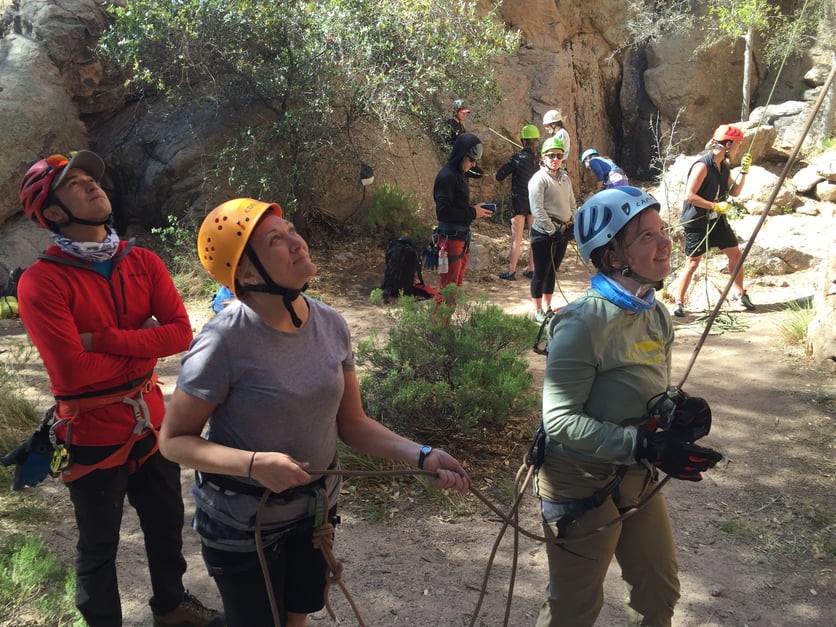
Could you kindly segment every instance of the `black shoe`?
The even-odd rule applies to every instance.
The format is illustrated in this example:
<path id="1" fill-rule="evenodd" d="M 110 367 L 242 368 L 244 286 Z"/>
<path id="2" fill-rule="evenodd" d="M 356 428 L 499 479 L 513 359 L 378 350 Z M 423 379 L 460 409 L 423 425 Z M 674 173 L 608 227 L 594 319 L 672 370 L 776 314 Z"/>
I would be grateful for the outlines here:
<path id="1" fill-rule="evenodd" d="M 745 309 L 749 311 L 753 311 L 756 310 L 756 306 L 752 303 L 747 293 L 743 293 L 739 298 L 740 302 Z"/>
<path id="2" fill-rule="evenodd" d="M 499 275 L 499 278 L 506 280 L 513 281 L 517 280 L 516 279 L 515 272 L 511 272 L 507 271 Z"/>
<path id="3" fill-rule="evenodd" d="M 683 317 L 686 315 L 685 314 L 682 302 L 677 302 L 672 312 L 674 316 L 679 317 Z"/>
<path id="4" fill-rule="evenodd" d="M 533 277 L 534 273 L 534 272 L 530 270 L 527 270 L 523 272 L 523 276 L 528 279 L 530 279 Z"/>
<path id="5" fill-rule="evenodd" d="M 180 604 L 171 611 L 164 614 L 153 613 L 153 627 L 226 627 L 226 622 L 223 613 L 206 607 L 194 596 L 186 591 Z"/>

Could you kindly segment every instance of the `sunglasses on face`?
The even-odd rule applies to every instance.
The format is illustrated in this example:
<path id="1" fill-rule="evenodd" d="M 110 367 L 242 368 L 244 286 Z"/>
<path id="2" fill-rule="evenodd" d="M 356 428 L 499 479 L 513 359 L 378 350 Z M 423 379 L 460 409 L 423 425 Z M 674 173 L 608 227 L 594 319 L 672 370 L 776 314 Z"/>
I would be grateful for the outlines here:
<path id="1" fill-rule="evenodd" d="M 554 153 L 549 153 L 544 156 L 547 159 L 555 159 L 562 160 L 564 157 L 564 153 L 556 153 L 552 152 Z"/>

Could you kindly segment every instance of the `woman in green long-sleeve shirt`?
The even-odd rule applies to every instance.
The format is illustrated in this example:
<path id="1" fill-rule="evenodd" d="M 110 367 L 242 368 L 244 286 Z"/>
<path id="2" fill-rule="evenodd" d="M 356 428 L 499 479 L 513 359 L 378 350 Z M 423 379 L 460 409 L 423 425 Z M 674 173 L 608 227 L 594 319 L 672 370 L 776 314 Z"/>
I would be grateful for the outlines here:
<path id="1" fill-rule="evenodd" d="M 550 575 L 548 597 L 540 612 L 537 627 L 593 625 L 603 605 L 603 581 L 613 556 L 618 559 L 628 591 L 627 609 L 631 625 L 669 626 L 679 595 L 678 569 L 670 521 L 661 492 L 628 519 L 594 532 L 646 498 L 658 482 L 656 466 L 680 479 L 700 480 L 700 472 L 714 465 L 720 456 L 668 431 L 651 432 L 645 424 L 649 401 L 666 391 L 670 381 L 673 328 L 666 307 L 656 306 L 655 293 L 670 272 L 671 245 L 655 198 L 638 188 L 622 187 L 600 192 L 586 202 L 575 217 L 575 234 L 582 257 L 599 269 L 588 291 L 556 314 L 551 326 L 543 396 L 543 426 L 546 438 L 546 452 L 536 480 L 546 536 L 557 540 L 547 544 Z M 587 539 L 561 544 L 561 540 L 588 535 Z"/>

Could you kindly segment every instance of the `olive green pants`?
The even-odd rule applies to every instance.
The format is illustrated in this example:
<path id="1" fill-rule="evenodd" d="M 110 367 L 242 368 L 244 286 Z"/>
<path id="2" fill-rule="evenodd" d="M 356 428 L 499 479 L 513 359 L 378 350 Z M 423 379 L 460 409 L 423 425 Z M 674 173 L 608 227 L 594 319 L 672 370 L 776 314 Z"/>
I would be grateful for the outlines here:
<path id="1" fill-rule="evenodd" d="M 635 464 L 625 476 L 618 489 L 619 506 L 610 498 L 602 505 L 588 511 L 565 529 L 566 544 L 548 543 L 546 548 L 549 565 L 548 596 L 540 611 L 536 627 L 580 627 L 593 626 L 604 604 L 603 583 L 613 556 L 618 560 L 627 589 L 627 625 L 661 627 L 670 626 L 675 604 L 679 597 L 678 567 L 669 516 L 662 493 L 655 495 L 648 504 L 622 521 L 573 543 L 572 538 L 583 536 L 617 518 L 620 513 L 618 509 L 638 504 L 656 484 L 648 481 L 649 471 Z M 557 538 L 557 524 L 544 522 L 545 537 Z"/>

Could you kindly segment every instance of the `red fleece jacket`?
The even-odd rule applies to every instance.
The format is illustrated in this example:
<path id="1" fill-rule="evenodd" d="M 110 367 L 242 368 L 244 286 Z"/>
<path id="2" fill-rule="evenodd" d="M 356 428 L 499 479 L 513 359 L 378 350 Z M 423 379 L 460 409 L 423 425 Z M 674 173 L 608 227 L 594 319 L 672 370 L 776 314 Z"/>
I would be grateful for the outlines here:
<path id="1" fill-rule="evenodd" d="M 41 259 L 25 270 L 17 287 L 20 315 L 30 337 L 40 354 L 49 377 L 53 396 L 73 396 L 110 389 L 141 377 L 154 368 L 158 358 L 186 351 L 193 336 L 188 314 L 163 262 L 150 251 L 122 242 L 114 258 L 109 279 L 88 264 L 62 252 L 57 246 L 50 247 L 45 255 L 85 266 L 78 267 L 51 260 Z M 117 445 L 126 442 L 137 422 L 129 405 L 118 402 L 106 407 L 82 412 L 72 425 L 72 444 L 87 446 Z M 164 414 L 162 391 L 158 388 L 145 395 L 154 425 L 160 427 Z M 92 332 L 92 351 L 86 351 L 82 346 L 80 333 Z M 160 325 L 144 329 L 140 326 L 152 315 Z"/>

